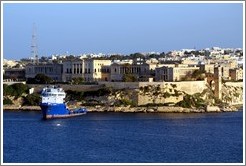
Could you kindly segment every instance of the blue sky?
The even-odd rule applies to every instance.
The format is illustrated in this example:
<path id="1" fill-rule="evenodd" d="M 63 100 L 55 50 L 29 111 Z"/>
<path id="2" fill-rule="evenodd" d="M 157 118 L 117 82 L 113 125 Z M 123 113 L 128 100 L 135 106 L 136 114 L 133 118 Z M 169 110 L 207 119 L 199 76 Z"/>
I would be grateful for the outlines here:
<path id="1" fill-rule="evenodd" d="M 128 54 L 138 52 L 149 52 L 151 51 L 164 52 L 186 48 L 193 48 L 200 49 L 214 46 L 236 48 L 243 47 L 243 4 L 229 3 L 162 3 L 155 4 L 151 3 L 136 3 L 112 4 L 100 3 L 92 4 L 78 3 L 74 4 L 62 3 L 41 3 L 18 3 L 10 4 L 4 3 L 3 8 L 3 58 L 8 59 L 17 59 L 26 58 L 31 56 L 31 48 L 33 25 L 35 22 L 37 29 L 37 38 L 38 52 L 39 56 L 49 56 L 52 54 L 63 54 L 67 53 L 77 55 L 83 53 L 117 53 Z"/>

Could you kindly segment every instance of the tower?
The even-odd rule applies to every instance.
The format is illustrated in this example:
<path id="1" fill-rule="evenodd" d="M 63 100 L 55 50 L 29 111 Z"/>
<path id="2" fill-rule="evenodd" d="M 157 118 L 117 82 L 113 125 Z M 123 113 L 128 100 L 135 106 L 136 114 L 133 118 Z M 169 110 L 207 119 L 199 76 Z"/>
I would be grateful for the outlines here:
<path id="1" fill-rule="evenodd" d="M 215 91 L 214 93 L 215 95 L 218 99 L 222 99 L 222 89 L 221 91 L 222 87 L 222 67 L 215 67 L 214 70 L 214 76 L 215 88 L 214 92 Z"/>
<path id="2" fill-rule="evenodd" d="M 38 56 L 37 40 L 36 30 L 36 26 L 34 22 L 33 27 L 32 37 L 31 50 L 31 57 L 35 58 L 33 59 L 33 63 L 35 64 L 38 64 L 39 63 Z"/>

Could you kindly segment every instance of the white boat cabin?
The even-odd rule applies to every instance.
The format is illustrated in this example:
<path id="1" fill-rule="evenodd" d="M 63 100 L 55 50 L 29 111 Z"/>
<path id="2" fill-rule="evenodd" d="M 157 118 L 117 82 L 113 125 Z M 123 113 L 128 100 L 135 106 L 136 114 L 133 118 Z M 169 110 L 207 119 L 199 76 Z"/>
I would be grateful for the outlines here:
<path id="1" fill-rule="evenodd" d="M 42 99 L 42 103 L 54 103 L 59 104 L 64 103 L 64 99 L 66 96 L 66 94 L 63 89 L 59 87 L 52 86 L 50 87 L 48 86 L 44 88 L 43 89 L 41 93 Z"/>

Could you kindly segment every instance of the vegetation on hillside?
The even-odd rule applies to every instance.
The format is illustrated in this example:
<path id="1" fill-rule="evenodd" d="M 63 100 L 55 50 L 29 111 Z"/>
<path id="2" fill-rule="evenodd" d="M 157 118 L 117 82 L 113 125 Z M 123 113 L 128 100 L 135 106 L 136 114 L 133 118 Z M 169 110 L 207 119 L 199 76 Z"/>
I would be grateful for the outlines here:
<path id="1" fill-rule="evenodd" d="M 4 97 L 3 100 L 3 105 L 12 105 L 13 104 L 12 100 L 7 97 Z"/>
<path id="2" fill-rule="evenodd" d="M 23 94 L 27 94 L 28 93 L 28 89 L 29 89 L 28 85 L 21 83 L 15 83 L 17 84 L 8 85 L 4 84 L 3 87 L 3 95 L 6 96 L 15 96 L 17 98 L 23 95 Z"/>
<path id="3" fill-rule="evenodd" d="M 185 97 L 184 95 L 183 100 L 175 104 L 175 106 L 178 106 L 186 108 L 194 108 L 192 107 L 198 108 L 203 107 L 205 106 L 205 102 L 203 98 L 202 98 L 200 93 L 197 93 L 193 95 L 185 94 Z"/>
<path id="4" fill-rule="evenodd" d="M 54 82 L 54 80 L 46 75 L 44 74 L 40 74 L 42 73 L 38 74 L 33 78 L 28 78 L 27 83 L 28 84 L 50 84 Z"/>
<path id="5" fill-rule="evenodd" d="M 184 78 L 182 78 L 182 81 L 194 81 L 205 80 L 203 79 L 207 76 L 205 76 L 205 71 L 199 70 L 195 70 L 192 72 L 188 72 Z"/>
<path id="6" fill-rule="evenodd" d="M 38 93 L 34 93 L 32 94 L 28 94 L 27 96 L 23 97 L 24 99 L 23 105 L 38 106 L 41 100 L 41 98 L 39 94 Z"/>

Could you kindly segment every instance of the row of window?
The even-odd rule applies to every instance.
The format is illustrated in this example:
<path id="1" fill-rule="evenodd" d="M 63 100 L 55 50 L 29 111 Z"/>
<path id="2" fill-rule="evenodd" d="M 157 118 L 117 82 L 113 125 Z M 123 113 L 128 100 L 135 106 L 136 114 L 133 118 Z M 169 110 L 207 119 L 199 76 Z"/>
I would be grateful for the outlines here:
<path id="1" fill-rule="evenodd" d="M 74 74 L 82 74 L 82 68 L 74 68 L 73 73 Z M 109 72 L 109 69 L 103 69 L 105 70 L 101 69 L 97 68 L 99 69 L 94 69 L 95 74 L 96 72 L 100 72 L 104 71 L 105 72 Z M 71 74 L 72 73 L 72 69 L 71 68 L 67 68 L 66 71 L 66 73 L 70 73 Z M 89 67 L 88 69 L 86 68 L 85 68 L 85 73 L 89 73 L 90 75 L 91 71 Z"/>
<path id="2" fill-rule="evenodd" d="M 54 97 L 59 96 L 63 96 L 64 98 L 64 94 L 46 94 L 42 95 L 45 97 L 52 96 Z"/>

